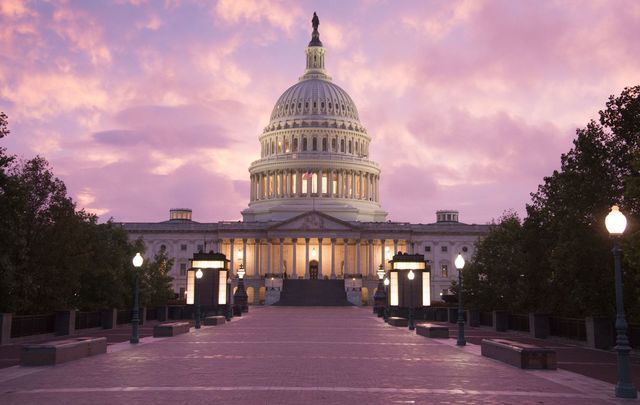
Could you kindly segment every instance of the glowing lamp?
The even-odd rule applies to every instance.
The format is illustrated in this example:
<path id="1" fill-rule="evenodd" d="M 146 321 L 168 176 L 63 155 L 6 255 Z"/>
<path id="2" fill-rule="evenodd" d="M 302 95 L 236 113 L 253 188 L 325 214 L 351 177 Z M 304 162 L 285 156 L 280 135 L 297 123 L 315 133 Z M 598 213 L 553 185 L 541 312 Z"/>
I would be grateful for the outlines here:
<path id="1" fill-rule="evenodd" d="M 623 234 L 626 227 L 627 223 L 626 217 L 619 211 L 619 207 L 617 205 L 613 205 L 610 212 L 605 219 L 605 224 L 608 231 L 612 236 L 618 236 Z"/>
<path id="2" fill-rule="evenodd" d="M 464 268 L 465 262 L 465 261 L 461 254 L 460 255 L 459 253 L 454 262 L 456 269 L 461 270 Z"/>
<path id="3" fill-rule="evenodd" d="M 143 258 L 139 252 L 137 252 L 132 261 L 134 266 L 134 267 L 138 268 L 142 266 L 143 262 Z"/>
<path id="4" fill-rule="evenodd" d="M 243 279 L 245 274 L 245 270 L 243 264 L 240 264 L 240 265 L 237 272 L 239 278 L 242 279 Z"/>
<path id="5" fill-rule="evenodd" d="M 203 277 L 203 273 L 201 269 L 198 269 L 195 274 L 195 275 L 197 279 L 201 279 Z"/>
<path id="6" fill-rule="evenodd" d="M 415 272 L 414 274 L 413 270 L 410 270 L 407 276 L 410 281 L 414 280 L 415 276 Z"/>

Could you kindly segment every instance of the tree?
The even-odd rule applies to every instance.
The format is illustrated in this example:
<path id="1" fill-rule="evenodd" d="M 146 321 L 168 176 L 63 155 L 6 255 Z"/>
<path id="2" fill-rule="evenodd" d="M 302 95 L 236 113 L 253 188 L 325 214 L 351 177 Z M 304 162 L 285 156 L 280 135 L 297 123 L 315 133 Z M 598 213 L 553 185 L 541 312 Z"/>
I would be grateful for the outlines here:
<path id="1" fill-rule="evenodd" d="M 463 272 L 463 287 L 465 291 L 465 298 L 469 306 L 475 307 L 482 310 L 507 309 L 519 311 L 524 304 L 522 300 L 523 285 L 522 278 L 523 271 L 522 228 L 521 222 L 516 213 L 507 212 L 499 219 L 498 223 L 493 223 L 487 236 L 476 245 L 475 253 L 468 267 Z"/>
<path id="2" fill-rule="evenodd" d="M 153 261 L 144 263 L 141 270 L 140 294 L 140 300 L 141 304 L 151 307 L 165 305 L 169 299 L 173 298 L 174 294 L 171 285 L 173 278 L 167 275 L 173 265 L 173 259 L 169 259 L 165 250 L 160 250 L 155 256 Z"/>

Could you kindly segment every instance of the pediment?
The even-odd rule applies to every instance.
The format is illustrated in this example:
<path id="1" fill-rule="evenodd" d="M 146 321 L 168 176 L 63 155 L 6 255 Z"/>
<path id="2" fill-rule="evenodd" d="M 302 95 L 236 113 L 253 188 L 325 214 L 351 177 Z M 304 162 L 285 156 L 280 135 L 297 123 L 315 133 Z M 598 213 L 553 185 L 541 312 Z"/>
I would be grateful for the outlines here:
<path id="1" fill-rule="evenodd" d="M 317 230 L 328 231 L 349 231 L 357 229 L 347 222 L 323 213 L 316 211 L 310 211 L 312 212 L 307 212 L 279 223 L 270 228 L 271 231 L 294 231 L 298 230 L 309 231 Z"/>

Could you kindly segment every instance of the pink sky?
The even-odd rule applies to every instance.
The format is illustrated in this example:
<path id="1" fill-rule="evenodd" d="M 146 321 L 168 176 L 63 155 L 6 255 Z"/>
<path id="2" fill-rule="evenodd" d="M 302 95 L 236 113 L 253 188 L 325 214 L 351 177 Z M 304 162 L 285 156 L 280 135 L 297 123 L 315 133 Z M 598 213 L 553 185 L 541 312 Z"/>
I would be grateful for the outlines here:
<path id="1" fill-rule="evenodd" d="M 585 126 L 603 108 L 608 96 L 640 82 L 640 4 L 637 0 L 561 1 L 424 1 L 292 1 L 222 0 L 217 2 L 168 0 L 70 1 L 37 2 L 2 0 L 0 4 L 0 110 L 9 114 L 11 135 L 1 142 L 10 152 L 28 158 L 38 154 L 48 159 L 79 207 L 117 221 L 163 221 L 172 207 L 192 207 L 195 221 L 239 220 L 248 202 L 248 165 L 260 157 L 258 138 L 279 95 L 297 80 L 304 70 L 304 48 L 310 39 L 312 13 L 317 10 L 328 72 L 353 98 L 372 141 L 370 157 L 382 166 L 381 199 L 391 221 L 434 222 L 436 209 L 458 209 L 463 223 L 485 223 L 511 209 L 521 212 L 543 178 L 559 167 L 560 154 L 569 149 L 577 127 Z"/>

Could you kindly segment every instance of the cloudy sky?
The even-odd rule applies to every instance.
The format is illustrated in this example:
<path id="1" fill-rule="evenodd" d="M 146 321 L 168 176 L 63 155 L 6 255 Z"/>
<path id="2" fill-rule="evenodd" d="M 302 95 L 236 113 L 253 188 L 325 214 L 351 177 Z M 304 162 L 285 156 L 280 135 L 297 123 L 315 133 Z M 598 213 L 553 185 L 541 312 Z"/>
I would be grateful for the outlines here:
<path id="1" fill-rule="evenodd" d="M 381 199 L 391 221 L 434 222 L 436 209 L 459 209 L 462 222 L 485 223 L 511 209 L 523 213 L 530 194 L 559 164 L 560 153 L 568 151 L 577 129 L 596 117 L 608 96 L 640 82 L 640 2 L 636 0 L 564 1 L 466 0 L 454 1 L 321 1 L 196 0 L 44 1 L 0 0 L 0 110 L 9 114 L 11 135 L 1 141 L 11 152 L 27 158 L 38 154 L 47 158 L 80 208 L 121 221 L 159 221 L 167 219 L 169 207 L 190 207 L 197 221 L 238 220 L 249 199 L 248 165 L 260 156 L 258 138 L 277 99 L 304 72 L 304 49 L 310 38 L 312 12 L 317 10 L 328 72 L 353 98 L 372 139 L 370 154 L 382 167 Z"/>

